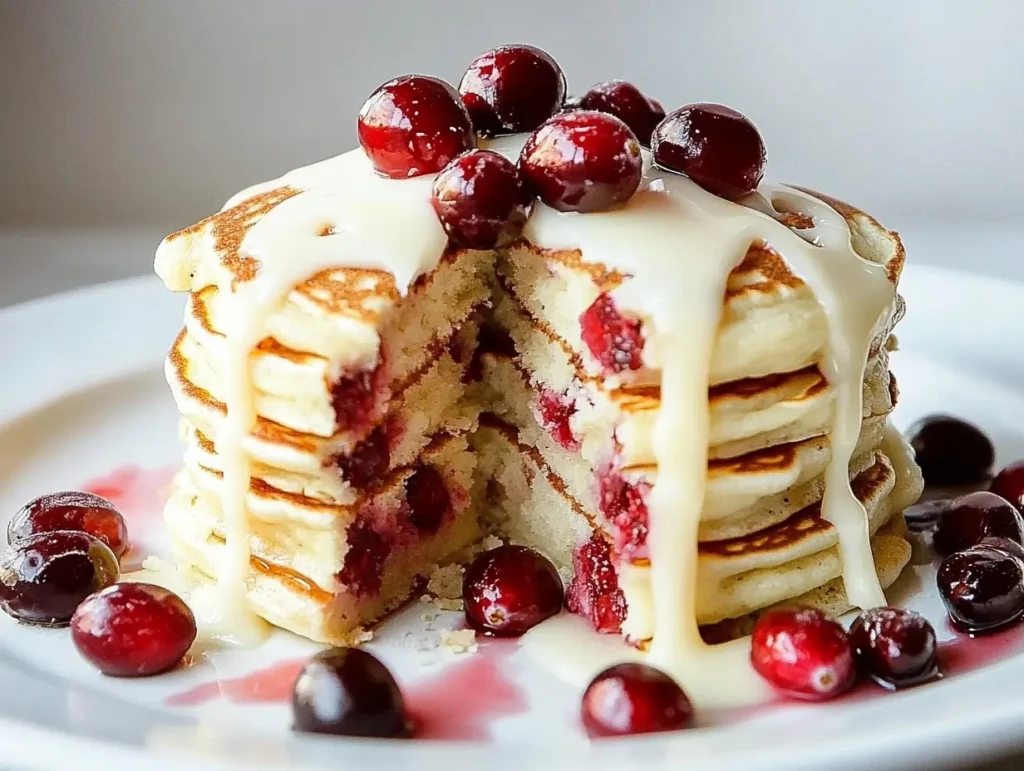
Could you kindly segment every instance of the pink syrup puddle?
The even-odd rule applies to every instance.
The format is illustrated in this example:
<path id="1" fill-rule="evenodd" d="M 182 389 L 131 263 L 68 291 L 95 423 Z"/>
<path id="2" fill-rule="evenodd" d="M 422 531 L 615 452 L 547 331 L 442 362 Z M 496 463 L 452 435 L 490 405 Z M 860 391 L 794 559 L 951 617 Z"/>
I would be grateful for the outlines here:
<path id="1" fill-rule="evenodd" d="M 145 556 L 144 542 L 160 524 L 164 505 L 170 493 L 171 484 L 176 471 L 175 467 L 148 469 L 133 465 L 125 465 L 104 475 L 85 482 L 80 489 L 105 498 L 115 505 L 125 518 L 130 544 L 129 550 L 122 559 L 122 570 L 127 571 L 138 569 Z"/>
<path id="2" fill-rule="evenodd" d="M 502 641 L 481 640 L 481 650 L 433 675 L 402 688 L 408 711 L 415 728 L 415 738 L 430 740 L 486 740 L 490 738 L 490 725 L 496 718 L 525 712 L 528 706 L 525 694 L 506 674 L 502 663 L 517 647 Z M 175 707 L 194 707 L 222 698 L 234 704 L 286 704 L 290 702 L 294 684 L 307 658 L 282 661 L 237 678 L 215 680 L 171 696 L 166 703 Z"/>

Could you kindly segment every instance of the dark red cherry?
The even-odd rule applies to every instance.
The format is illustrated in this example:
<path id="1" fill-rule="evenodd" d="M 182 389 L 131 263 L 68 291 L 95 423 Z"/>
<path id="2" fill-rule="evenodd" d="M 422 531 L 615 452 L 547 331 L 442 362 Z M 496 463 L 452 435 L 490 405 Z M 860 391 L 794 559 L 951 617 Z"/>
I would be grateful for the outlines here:
<path id="1" fill-rule="evenodd" d="M 979 491 L 962 496 L 950 501 L 948 506 L 940 508 L 936 514 L 936 525 L 933 535 L 933 545 L 939 555 L 946 556 L 978 544 L 983 539 L 989 537 L 1002 537 L 1024 544 L 1024 518 L 1012 504 L 994 493 Z"/>
<path id="2" fill-rule="evenodd" d="M 518 636 L 561 611 L 563 599 L 563 586 L 556 568 L 543 556 L 527 547 L 504 545 L 486 552 L 477 557 L 467 570 L 464 578 L 463 595 L 467 620 L 473 628 L 494 636 Z"/>
<path id="3" fill-rule="evenodd" d="M 990 488 L 991 492 L 999 495 L 1009 501 L 1020 511 L 1024 511 L 1024 459 L 1010 464 L 1001 470 L 992 481 Z"/>
<path id="4" fill-rule="evenodd" d="M 995 451 L 991 440 L 974 424 L 949 415 L 936 414 L 924 417 L 908 428 L 906 435 L 915 452 L 915 456 L 928 485 L 951 486 L 976 483 L 987 479 L 991 473 L 995 458 Z"/>
<path id="5" fill-rule="evenodd" d="M 649 146 L 654 129 L 667 116 L 661 105 L 648 98 L 634 85 L 622 80 L 611 80 L 597 84 L 584 94 L 580 101 L 582 109 L 599 111 L 614 115 L 627 124 L 644 146 Z"/>
<path id="6" fill-rule="evenodd" d="M 564 74 L 552 57 L 542 50 L 528 45 L 504 45 L 481 54 L 470 65 L 460 82 L 459 89 L 477 132 L 485 136 L 532 131 L 561 109 L 565 98 L 566 86 Z"/>
<path id="7" fill-rule="evenodd" d="M 14 543 L 32 534 L 62 530 L 85 532 L 101 540 L 120 558 L 128 548 L 128 537 L 124 517 L 110 501 L 91 493 L 74 491 L 66 491 L 41 496 L 26 504 L 9 522 L 7 532 L 9 542 Z"/>
<path id="8" fill-rule="evenodd" d="M 443 169 L 434 182 L 432 203 L 446 232 L 454 245 L 467 248 L 486 249 L 505 245 L 519 236 L 527 217 L 527 210 L 532 198 L 523 184 L 517 166 L 503 156 L 493 151 L 476 149 L 457 157 Z"/>
<path id="9" fill-rule="evenodd" d="M 598 738 L 673 731 L 691 728 L 695 724 L 693 708 L 682 688 L 668 675 L 653 667 L 640 663 L 623 663 L 609 668 L 597 675 L 587 688 L 582 699 L 581 719 L 589 738 Z"/>
<path id="10" fill-rule="evenodd" d="M 914 611 L 888 607 L 867 610 L 856 619 L 850 631 L 850 640 L 862 669 L 877 682 L 885 687 L 902 688 L 913 686 L 936 678 L 938 674 L 936 635 L 932 626 L 924 617 Z"/>
<path id="11" fill-rule="evenodd" d="M 373 92 L 360 110 L 357 127 L 360 144 L 378 172 L 391 178 L 405 178 L 438 172 L 456 156 L 474 146 L 474 138 L 470 118 L 456 91 L 448 84 L 438 79 L 420 75 L 409 75 L 385 83 Z"/>
<path id="12" fill-rule="evenodd" d="M 766 611 L 757 621 L 752 636 L 751 659 L 755 670 L 783 693 L 801 699 L 819 701 L 833 698 L 850 689 L 856 681 L 857 673 L 853 649 L 845 629 L 820 611 L 812 609 L 779 610 Z"/>
<path id="13" fill-rule="evenodd" d="M 641 368 L 644 343 L 641 321 L 635 318 L 622 315 L 610 295 L 602 292 L 580 317 L 581 337 L 590 352 L 602 365 L 606 373 L 613 374 Z"/>
<path id="14" fill-rule="evenodd" d="M 409 516 L 413 525 L 421 532 L 430 534 L 438 530 L 452 507 L 451 498 L 442 473 L 433 465 L 420 465 L 405 482 L 406 498 L 410 511 Z"/>
<path id="15" fill-rule="evenodd" d="M 655 129 L 651 144 L 655 161 L 661 167 L 684 174 L 709 192 L 727 199 L 736 200 L 754 191 L 762 179 L 766 163 L 765 147 L 757 129 L 751 121 L 738 112 L 722 105 L 702 103 L 687 105 L 669 114 Z"/>
<path id="16" fill-rule="evenodd" d="M 393 676 L 383 663 L 368 652 L 357 648 L 334 648 L 319 653 L 306 664 L 295 682 L 292 699 L 294 730 L 302 732 L 356 737 L 395 738 L 408 737 L 410 730 L 405 712 L 402 694 Z"/>
<path id="17" fill-rule="evenodd" d="M 561 113 L 548 120 L 528 138 L 520 156 L 519 165 L 525 179 L 544 203 L 560 211 L 591 212 L 605 210 L 624 203 L 637 191 L 642 175 L 642 160 L 639 142 L 627 125 L 614 116 L 592 111 L 581 110 Z"/>
<path id="18" fill-rule="evenodd" d="M 1024 562 L 1024 545 L 1006 538 L 998 537 L 986 537 L 979 542 L 978 546 L 985 546 L 1000 551 L 1004 552 L 1009 555 L 1016 556 Z"/>
<path id="19" fill-rule="evenodd" d="M 19 621 L 36 625 L 65 626 L 80 603 L 88 596 L 114 583 L 119 577 L 118 559 L 103 542 L 84 532 L 58 531 L 31 535 L 9 546 L 0 559 L 0 608 Z"/>
<path id="20" fill-rule="evenodd" d="M 72 639 L 79 653 L 105 675 L 121 677 L 135 677 L 155 675 L 169 670 L 178 665 L 196 637 L 196 622 L 190 609 L 175 593 L 158 586 L 141 583 L 118 583 L 92 595 L 79 605 L 71 620 Z"/>
<path id="21" fill-rule="evenodd" d="M 1007 549 L 986 543 L 951 555 L 941 563 L 937 576 L 938 588 L 951 620 L 958 628 L 970 633 L 986 632 L 1003 627 L 1018 620 L 1024 612 L 1024 561 Z"/>

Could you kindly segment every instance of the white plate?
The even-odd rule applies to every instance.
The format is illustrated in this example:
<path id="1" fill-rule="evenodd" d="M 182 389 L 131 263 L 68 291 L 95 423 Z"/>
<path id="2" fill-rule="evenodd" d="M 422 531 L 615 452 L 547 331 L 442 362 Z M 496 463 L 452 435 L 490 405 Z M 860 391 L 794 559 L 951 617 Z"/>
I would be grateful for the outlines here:
<path id="1" fill-rule="evenodd" d="M 438 639 L 419 619 L 427 607 L 417 605 L 384 627 L 373 644 L 439 731 L 457 735 L 490 736 L 492 740 L 389 742 L 292 737 L 288 706 L 282 702 L 293 667 L 285 666 L 276 681 L 277 704 L 238 704 L 241 685 L 211 685 L 214 698 L 198 707 L 177 706 L 167 700 L 202 684 L 242 676 L 275 663 L 308 656 L 316 647 L 280 632 L 258 651 L 200 655 L 192 667 L 147 680 L 117 680 L 101 677 L 76 656 L 65 631 L 24 628 L 0 617 L 0 758 L 21 769 L 145 762 L 150 769 L 455 767 L 497 769 L 552 767 L 684 769 L 831 769 L 943 765 L 1004 749 L 1024 738 L 1024 658 L 1011 648 L 979 670 L 904 693 L 818 706 L 777 706 L 743 719 L 677 735 L 589 744 L 576 728 L 579 692 L 546 676 L 510 644 L 488 646 L 475 655 L 456 657 L 439 649 L 417 650 Z M 161 361 L 180 324 L 181 302 L 149 278 L 78 291 L 0 312 L 0 379 L 0 523 L 37 493 L 76 487 L 119 470 L 106 484 L 126 505 L 131 533 L 149 551 L 160 550 L 158 488 L 178 459 L 175 409 L 161 375 Z M 902 392 L 898 423 L 930 411 L 951 411 L 980 423 L 997 440 L 1001 463 L 1024 455 L 1024 400 L 1016 391 L 1024 379 L 1024 314 L 1018 312 L 1024 286 L 969 275 L 910 266 L 903 282 L 909 313 L 899 329 L 903 350 L 893 358 Z M 901 581 L 899 594 L 934 620 L 942 638 L 948 636 L 929 567 L 917 567 Z M 443 616 L 431 624 L 439 629 L 456 619 Z"/>

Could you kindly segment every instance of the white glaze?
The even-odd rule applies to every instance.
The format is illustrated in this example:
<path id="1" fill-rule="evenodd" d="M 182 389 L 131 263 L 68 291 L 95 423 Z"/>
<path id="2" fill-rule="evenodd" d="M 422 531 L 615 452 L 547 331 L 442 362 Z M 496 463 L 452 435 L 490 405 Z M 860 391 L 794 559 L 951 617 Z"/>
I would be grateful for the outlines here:
<path id="1" fill-rule="evenodd" d="M 581 250 L 585 258 L 633 276 L 613 292 L 618 307 L 644 317 L 646 365 L 662 370 L 662 401 L 653 441 L 659 472 L 650 500 L 650 581 L 655 624 L 648 659 L 680 680 L 698 703 L 717 702 L 726 682 L 729 702 L 744 702 L 763 692 L 764 684 L 752 673 L 746 643 L 709 647 L 700 640 L 695 613 L 698 525 L 703 502 L 707 459 L 709 366 L 728 276 L 754 240 L 766 240 L 812 289 L 828 319 L 830 345 L 823 366 L 838 393 L 823 513 L 838 529 L 846 587 L 852 601 L 862 608 L 885 603 L 872 563 L 865 511 L 850 490 L 847 468 L 861 423 L 861 384 L 870 341 L 894 297 L 883 267 L 862 259 L 852 250 L 848 225 L 838 213 L 807 194 L 787 188 L 765 188 L 743 206 L 709 194 L 684 177 L 654 168 L 645 152 L 645 177 L 636 195 L 619 210 L 590 214 L 561 213 L 537 203 L 526 226 L 525 236 L 538 246 Z M 224 618 L 246 605 L 244 580 L 249 560 L 245 498 L 251 475 L 241 442 L 255 422 L 247 357 L 265 333 L 265 318 L 296 284 L 329 267 L 379 268 L 392 272 L 401 292 L 421 273 L 432 269 L 444 251 L 445 237 L 429 203 L 432 176 L 397 182 L 376 177 L 360 150 L 294 172 L 275 182 L 249 189 L 228 203 L 286 184 L 305 191 L 274 208 L 245 236 L 240 254 L 258 259 L 262 267 L 254 280 L 220 290 L 231 298 L 227 395 L 228 415 L 215 441 L 223 462 L 227 556 L 219 580 Z M 577 625 L 559 620 L 544 624 L 527 637 L 531 650 L 576 651 L 582 644 Z M 813 245 L 773 219 L 766 202 L 780 198 L 789 209 L 814 216 Z M 513 137 L 490 143 L 493 148 L 515 158 L 523 137 Z M 628 655 L 631 649 L 602 644 L 602 657 Z"/>

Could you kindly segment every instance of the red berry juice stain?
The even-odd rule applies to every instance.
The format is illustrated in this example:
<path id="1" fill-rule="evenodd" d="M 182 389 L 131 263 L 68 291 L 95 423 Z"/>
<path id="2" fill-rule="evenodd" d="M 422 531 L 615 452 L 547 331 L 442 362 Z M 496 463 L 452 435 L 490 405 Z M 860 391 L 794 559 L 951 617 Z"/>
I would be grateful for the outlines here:
<path id="1" fill-rule="evenodd" d="M 502 643 L 487 643 L 486 647 L 437 673 L 403 687 L 408 712 L 416 728 L 415 738 L 430 740 L 486 740 L 490 738 L 490 725 L 496 718 L 525 712 L 528 706 L 525 694 L 508 676 L 503 663 L 517 646 Z M 166 703 L 174 707 L 195 707 L 220 699 L 239 705 L 256 704 L 286 704 L 290 702 L 293 686 L 307 658 L 282 661 L 240 677 L 208 682 L 169 697 Z"/>
<path id="2" fill-rule="evenodd" d="M 138 569 L 144 556 L 144 542 L 162 521 L 163 508 L 170 493 L 176 467 L 149 469 L 133 465 L 126 465 L 99 477 L 87 481 L 80 486 L 81 490 L 103 497 L 115 505 L 124 517 L 128 531 L 130 548 L 122 560 L 122 570 L 127 571 Z"/>

